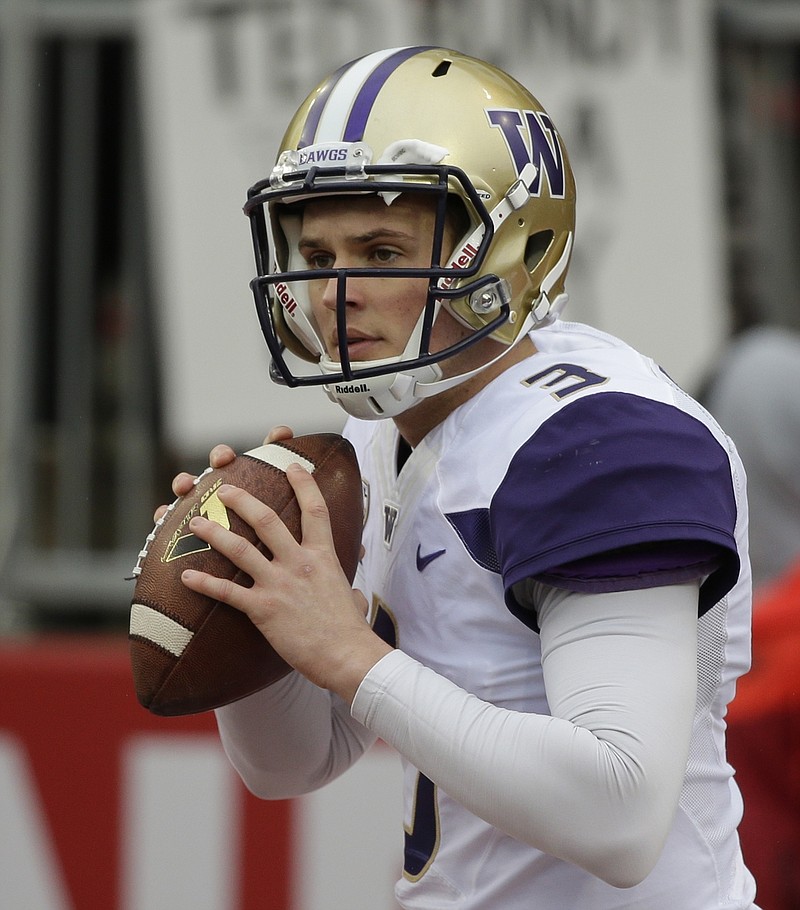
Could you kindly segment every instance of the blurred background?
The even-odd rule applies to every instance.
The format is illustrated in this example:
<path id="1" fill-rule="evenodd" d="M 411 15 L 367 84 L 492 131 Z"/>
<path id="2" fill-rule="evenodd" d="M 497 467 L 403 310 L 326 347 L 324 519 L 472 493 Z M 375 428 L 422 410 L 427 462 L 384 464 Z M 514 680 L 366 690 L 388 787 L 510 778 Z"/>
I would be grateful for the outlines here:
<path id="1" fill-rule="evenodd" d="M 0 907 L 12 910 L 176 910 L 322 910 L 391 908 L 391 881 L 403 841 L 394 760 L 383 748 L 333 792 L 292 805 L 256 806 L 229 778 L 208 718 L 157 722 L 132 703 L 125 649 L 131 567 L 177 469 L 200 471 L 214 442 L 252 447 L 274 423 L 290 423 L 298 433 L 342 427 L 342 416 L 318 390 L 282 391 L 268 381 L 268 361 L 248 286 L 253 270 L 247 219 L 240 213 L 247 188 L 268 173 L 290 115 L 320 78 L 346 60 L 380 47 L 418 43 L 442 44 L 486 58 L 517 76 L 544 103 L 564 136 L 578 180 L 578 229 L 567 316 L 616 333 L 659 361 L 684 387 L 734 422 L 764 411 L 755 397 L 786 390 L 789 404 L 755 435 L 777 440 L 794 466 L 800 430 L 796 332 L 800 331 L 800 2 L 772 0 L 0 0 L 0 882 Z M 771 483 L 784 510 L 771 563 L 754 567 L 759 586 L 779 579 L 800 552 L 800 493 L 795 479 Z M 783 361 L 771 349 L 725 398 L 719 389 L 743 339 L 777 339 Z M 774 526 L 772 509 L 753 503 L 753 526 Z M 393 837 L 384 835 L 386 813 L 398 822 Z"/>

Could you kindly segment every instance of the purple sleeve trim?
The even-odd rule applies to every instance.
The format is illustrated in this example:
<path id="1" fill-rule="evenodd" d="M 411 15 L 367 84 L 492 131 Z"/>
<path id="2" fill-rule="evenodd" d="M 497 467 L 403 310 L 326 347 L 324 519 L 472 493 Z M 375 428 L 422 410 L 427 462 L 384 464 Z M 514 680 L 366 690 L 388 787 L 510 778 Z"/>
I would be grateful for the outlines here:
<path id="1" fill-rule="evenodd" d="M 719 549 L 708 542 L 677 540 L 643 544 L 606 552 L 557 567 L 553 571 L 537 575 L 538 579 L 554 586 L 599 593 L 619 590 L 644 588 L 659 585 L 683 582 L 707 576 L 720 567 Z"/>

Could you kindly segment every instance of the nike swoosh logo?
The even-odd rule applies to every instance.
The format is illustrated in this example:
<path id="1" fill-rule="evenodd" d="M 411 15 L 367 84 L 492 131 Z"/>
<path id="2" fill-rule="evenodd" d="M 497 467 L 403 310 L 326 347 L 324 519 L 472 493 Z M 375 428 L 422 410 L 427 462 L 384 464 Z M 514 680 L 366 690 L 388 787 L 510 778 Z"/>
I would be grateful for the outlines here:
<path id="1" fill-rule="evenodd" d="M 432 562 L 446 553 L 446 549 L 438 550 L 425 555 L 421 555 L 421 545 L 418 545 L 416 553 L 416 566 L 419 572 L 421 572 Z"/>

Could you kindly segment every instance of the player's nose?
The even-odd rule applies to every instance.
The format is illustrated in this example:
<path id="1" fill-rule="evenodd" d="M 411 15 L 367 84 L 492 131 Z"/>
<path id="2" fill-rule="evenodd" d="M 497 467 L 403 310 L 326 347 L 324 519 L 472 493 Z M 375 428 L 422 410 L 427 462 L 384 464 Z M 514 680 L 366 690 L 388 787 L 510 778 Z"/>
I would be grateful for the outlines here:
<path id="1" fill-rule="evenodd" d="M 361 305 L 363 302 L 365 279 L 346 278 L 341 272 L 338 276 L 330 278 L 326 281 L 321 300 L 322 305 L 332 311 L 336 311 L 339 301 L 344 301 L 345 305 L 351 307 Z"/>

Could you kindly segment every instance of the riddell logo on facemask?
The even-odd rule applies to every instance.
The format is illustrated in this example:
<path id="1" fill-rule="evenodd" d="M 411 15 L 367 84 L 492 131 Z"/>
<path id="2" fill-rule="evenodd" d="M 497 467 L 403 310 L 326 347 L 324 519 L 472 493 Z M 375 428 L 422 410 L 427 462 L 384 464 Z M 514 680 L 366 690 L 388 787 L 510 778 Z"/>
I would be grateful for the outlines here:
<path id="1" fill-rule="evenodd" d="M 341 394 L 367 393 L 370 391 L 369 387 L 366 383 L 362 383 L 356 386 L 346 385 L 342 385 L 336 384 L 334 387 L 336 393 Z"/>
<path id="2" fill-rule="evenodd" d="M 476 247 L 471 243 L 467 242 L 453 259 L 449 268 L 458 269 L 464 269 L 468 267 L 474 259 L 478 251 Z M 440 279 L 440 287 L 447 289 L 453 286 L 460 276 L 456 275 L 452 277 L 447 277 Z"/>
<path id="3" fill-rule="evenodd" d="M 274 291 L 280 304 L 286 311 L 291 316 L 297 307 L 297 303 L 285 283 L 276 283 L 274 286 Z"/>

